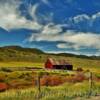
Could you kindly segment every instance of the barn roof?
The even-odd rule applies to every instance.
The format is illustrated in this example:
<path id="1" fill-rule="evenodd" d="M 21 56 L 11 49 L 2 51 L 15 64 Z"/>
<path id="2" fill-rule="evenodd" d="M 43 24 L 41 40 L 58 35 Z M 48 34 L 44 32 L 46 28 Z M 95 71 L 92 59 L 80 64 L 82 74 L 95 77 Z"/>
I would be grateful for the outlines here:
<path id="1" fill-rule="evenodd" d="M 48 58 L 49 61 L 54 65 L 71 65 L 69 62 L 63 59 L 57 60 L 52 58 Z"/>

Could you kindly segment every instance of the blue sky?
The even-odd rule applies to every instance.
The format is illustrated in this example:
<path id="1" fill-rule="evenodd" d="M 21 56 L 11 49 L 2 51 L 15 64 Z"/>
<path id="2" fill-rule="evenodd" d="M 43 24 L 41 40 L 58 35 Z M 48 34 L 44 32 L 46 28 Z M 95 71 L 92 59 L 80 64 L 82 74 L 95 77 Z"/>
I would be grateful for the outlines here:
<path id="1" fill-rule="evenodd" d="M 62 52 L 67 53 L 81 54 L 90 55 L 100 55 L 100 0 L 0 0 L 0 46 L 17 45 L 24 46 L 22 47 L 38 48 L 46 52 L 58 53 Z"/>

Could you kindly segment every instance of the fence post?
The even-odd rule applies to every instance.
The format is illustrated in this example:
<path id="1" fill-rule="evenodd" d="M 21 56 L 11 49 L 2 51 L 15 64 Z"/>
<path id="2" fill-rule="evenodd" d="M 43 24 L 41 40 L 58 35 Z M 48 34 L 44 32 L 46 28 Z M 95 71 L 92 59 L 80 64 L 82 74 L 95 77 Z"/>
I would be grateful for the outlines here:
<path id="1" fill-rule="evenodd" d="M 40 75 L 38 75 L 38 91 L 41 92 L 40 80 Z"/>
<path id="2" fill-rule="evenodd" d="M 92 94 L 93 84 L 93 74 L 94 73 L 90 72 L 89 79 L 89 96 L 93 95 Z"/>
<path id="3" fill-rule="evenodd" d="M 37 76 L 37 90 L 38 88 L 37 100 L 40 100 L 41 96 L 41 91 L 40 78 L 41 78 L 39 74 Z"/>

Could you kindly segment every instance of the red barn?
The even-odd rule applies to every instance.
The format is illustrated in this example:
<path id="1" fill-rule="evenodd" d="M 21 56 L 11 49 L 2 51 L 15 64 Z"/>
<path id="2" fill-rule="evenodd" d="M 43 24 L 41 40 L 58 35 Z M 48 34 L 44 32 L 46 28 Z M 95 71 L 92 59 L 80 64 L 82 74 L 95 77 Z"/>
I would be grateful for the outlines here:
<path id="1" fill-rule="evenodd" d="M 62 69 L 73 70 L 73 65 L 64 60 L 60 60 L 58 61 L 54 59 L 50 58 L 49 57 L 45 63 L 45 68 L 52 69 Z"/>

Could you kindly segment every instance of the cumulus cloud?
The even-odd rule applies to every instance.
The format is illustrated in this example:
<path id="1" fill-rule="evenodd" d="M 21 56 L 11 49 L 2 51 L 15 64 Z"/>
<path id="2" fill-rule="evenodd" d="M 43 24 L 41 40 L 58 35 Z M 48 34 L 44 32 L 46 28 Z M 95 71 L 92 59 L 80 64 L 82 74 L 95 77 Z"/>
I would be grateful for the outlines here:
<path id="1" fill-rule="evenodd" d="M 46 25 L 45 25 L 42 29 L 40 33 L 36 33 L 35 35 L 35 33 L 31 35 L 31 38 L 30 36 L 28 40 L 31 42 L 34 41 L 45 41 L 46 38 L 47 40 L 48 41 L 52 41 L 52 36 L 56 36 L 58 33 L 58 36 L 61 31 L 62 33 L 62 29 L 61 26 L 63 25 L 55 25 L 54 23 L 50 23 Z M 47 38 L 48 38 L 49 39 L 47 39 Z"/>
<path id="2" fill-rule="evenodd" d="M 92 19 L 95 19 L 99 17 L 100 19 L 100 12 L 97 13 L 93 15 L 92 14 Z"/>
<path id="3" fill-rule="evenodd" d="M 76 44 L 77 45 L 73 44 L 64 43 L 60 43 L 56 45 L 58 48 L 63 49 L 73 49 L 78 50 L 83 48 L 80 47 Z"/>
<path id="4" fill-rule="evenodd" d="M 34 41 L 38 41 L 38 42 L 42 41 L 55 42 L 60 42 L 55 46 L 59 49 L 72 49 L 78 51 L 83 50 L 81 49 L 85 49 L 85 50 L 89 48 L 93 49 L 100 50 L 100 34 L 97 34 L 93 32 L 77 32 L 72 30 L 68 30 L 65 32 L 63 32 L 62 26 L 64 25 L 58 24 L 60 25 L 56 25 L 52 23 L 48 23 L 50 24 L 45 25 L 40 33 L 34 34 L 31 35 L 29 39 L 30 42 Z M 85 15 L 87 14 L 78 15 L 72 18 L 73 21 L 74 19 L 74 25 L 79 23 L 81 23 L 79 22 L 84 23 L 84 27 L 88 27 L 87 26 L 86 24 L 88 24 L 89 27 L 93 26 L 95 20 L 97 20 L 97 18 L 100 18 L 100 14 L 99 12 L 91 16 Z M 65 25 L 63 26 L 65 26 L 69 25 L 67 24 Z M 100 51 L 97 51 L 97 55 L 98 53 Z M 79 25 L 80 27 L 80 24 Z"/>
<path id="5" fill-rule="evenodd" d="M 97 13 L 96 13 L 90 16 L 86 14 L 77 15 L 71 18 L 70 17 L 68 21 L 67 22 L 67 23 L 69 26 L 69 28 L 74 29 L 78 31 L 83 31 L 92 32 L 90 31 L 95 32 L 100 32 L 100 26 L 99 28 L 100 24 L 99 21 L 100 23 L 100 12 L 99 12 Z"/>
<path id="6" fill-rule="evenodd" d="M 91 16 L 87 15 L 88 14 L 83 14 L 75 16 L 72 18 L 75 22 L 78 22 L 86 20 L 91 20 L 92 21 L 96 19 L 96 18 L 100 18 L 100 12 L 98 12 L 96 13 Z"/>
<path id="7" fill-rule="evenodd" d="M 28 20 L 23 16 L 21 16 L 19 9 L 20 3 L 21 5 L 21 0 L 2 0 L 4 1 L 0 1 L 0 27 L 1 27 L 8 30 L 10 29 L 17 28 L 22 28 L 35 29 L 39 29 L 41 27 L 36 21 L 32 21 Z M 33 5 L 32 10 L 32 16 L 35 16 L 36 5 Z"/>
<path id="8" fill-rule="evenodd" d="M 89 47 L 93 48 L 100 49 L 100 43 L 99 45 L 100 41 L 100 34 L 88 33 L 81 32 L 67 31 L 62 33 L 58 33 L 62 31 L 61 30 L 57 31 L 53 31 L 55 32 L 52 34 L 47 34 L 45 28 L 44 29 L 41 33 L 36 34 L 32 34 L 30 38 L 29 39 L 30 42 L 35 41 L 49 41 L 56 42 L 54 41 L 60 42 L 64 42 L 62 45 L 61 43 L 56 46 L 59 48 L 73 48 L 77 50 L 81 48 L 82 47 L 86 47 L 90 48 Z M 73 45 L 68 45 L 68 43 L 72 44 Z M 58 27 L 52 27 L 55 29 Z M 51 31 L 52 33 L 52 28 Z"/>
<path id="9" fill-rule="evenodd" d="M 43 29 L 42 34 L 56 34 L 62 32 L 62 27 L 61 29 L 60 25 L 55 25 L 52 23 L 48 23 L 50 24 L 45 25 Z"/>
<path id="10" fill-rule="evenodd" d="M 72 48 L 76 50 L 78 50 L 88 48 L 92 48 L 99 49 L 100 51 L 100 43 L 99 45 L 100 41 L 100 35 L 99 34 L 87 33 L 81 33 L 83 32 L 75 34 L 74 35 L 66 36 L 65 40 L 63 41 L 66 43 L 60 43 L 56 46 L 59 48 Z M 67 44 L 70 43 L 72 44 Z"/>
<path id="11" fill-rule="evenodd" d="M 80 15 L 78 15 L 73 18 L 75 22 L 75 23 L 79 23 L 80 21 L 89 20 L 90 18 L 88 15 L 84 14 Z"/>
<path id="12" fill-rule="evenodd" d="M 78 55 L 82 55 L 93 56 L 100 56 L 100 52 L 96 52 L 94 55 L 94 53 L 84 52 L 78 51 L 74 51 L 62 50 L 60 50 L 56 51 L 58 50 L 53 51 L 55 50 L 51 50 L 49 51 L 45 51 L 48 53 L 58 54 L 61 53 L 69 53 Z"/>

